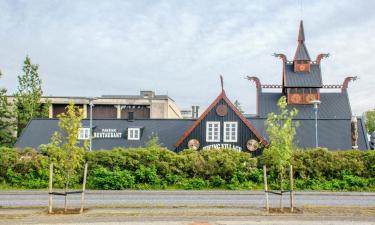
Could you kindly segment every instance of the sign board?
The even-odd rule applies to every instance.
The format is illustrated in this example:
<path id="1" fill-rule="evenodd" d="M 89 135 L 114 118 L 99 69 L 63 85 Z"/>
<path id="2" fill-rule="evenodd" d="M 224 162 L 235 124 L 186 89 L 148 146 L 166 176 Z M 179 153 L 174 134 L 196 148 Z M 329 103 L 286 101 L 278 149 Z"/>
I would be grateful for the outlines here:
<path id="1" fill-rule="evenodd" d="M 117 129 L 115 129 L 103 128 L 98 131 L 94 131 L 93 136 L 93 138 L 100 138 L 104 139 L 115 138 L 123 138 L 123 132 L 117 131 Z"/>
<path id="2" fill-rule="evenodd" d="M 238 151 L 242 151 L 242 147 L 232 144 L 228 143 L 217 143 L 219 144 L 214 144 L 208 145 L 203 147 L 203 149 L 233 149 Z"/>

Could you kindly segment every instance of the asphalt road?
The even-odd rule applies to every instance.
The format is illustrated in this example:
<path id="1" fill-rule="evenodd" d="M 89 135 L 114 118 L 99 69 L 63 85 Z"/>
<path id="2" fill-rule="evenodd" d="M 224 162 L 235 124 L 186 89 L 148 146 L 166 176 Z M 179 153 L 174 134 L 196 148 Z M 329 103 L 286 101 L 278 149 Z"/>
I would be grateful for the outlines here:
<path id="1" fill-rule="evenodd" d="M 85 207 L 107 207 L 140 206 L 227 206 L 246 206 L 263 207 L 265 203 L 264 193 L 260 191 L 87 191 L 85 199 Z M 324 206 L 375 206 L 375 193 L 351 192 L 296 192 L 295 197 L 295 204 L 297 207 L 309 205 Z M 45 207 L 48 203 L 48 196 L 47 191 L 0 191 L 0 208 L 35 207 Z M 69 195 L 68 202 L 70 207 L 78 207 L 80 203 L 80 195 Z M 64 196 L 54 196 L 54 207 L 59 207 L 63 205 L 64 201 Z M 270 195 L 270 206 L 279 206 L 279 196 L 274 195 Z M 285 194 L 283 201 L 285 205 L 289 205 L 289 196 Z"/>

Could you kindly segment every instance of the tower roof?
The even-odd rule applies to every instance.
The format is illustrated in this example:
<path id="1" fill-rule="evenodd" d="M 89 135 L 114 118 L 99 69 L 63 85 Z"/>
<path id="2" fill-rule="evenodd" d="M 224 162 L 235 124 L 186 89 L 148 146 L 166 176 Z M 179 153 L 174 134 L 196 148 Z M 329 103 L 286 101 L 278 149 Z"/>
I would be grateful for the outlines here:
<path id="1" fill-rule="evenodd" d="M 301 19 L 300 24 L 298 38 L 298 44 L 297 49 L 295 53 L 294 60 L 298 60 L 311 61 L 308 51 L 304 43 L 305 39 L 303 24 L 303 22 Z"/>

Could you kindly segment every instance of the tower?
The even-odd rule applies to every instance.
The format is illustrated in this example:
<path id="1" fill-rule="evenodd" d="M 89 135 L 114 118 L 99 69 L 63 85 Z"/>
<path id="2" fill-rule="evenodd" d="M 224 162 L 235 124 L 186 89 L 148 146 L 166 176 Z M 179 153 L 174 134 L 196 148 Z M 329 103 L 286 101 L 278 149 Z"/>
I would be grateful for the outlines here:
<path id="1" fill-rule="evenodd" d="M 320 60 L 313 62 L 311 59 L 305 44 L 305 36 L 303 24 L 303 21 L 300 21 L 300 23 L 297 41 L 298 41 L 297 49 L 296 49 L 293 61 L 287 61 L 286 58 L 283 61 L 284 65 L 283 76 L 283 86 L 282 84 L 283 93 L 287 96 L 288 104 L 310 104 L 311 101 L 320 99 L 320 88 L 322 88 L 322 82 L 320 64 Z"/>

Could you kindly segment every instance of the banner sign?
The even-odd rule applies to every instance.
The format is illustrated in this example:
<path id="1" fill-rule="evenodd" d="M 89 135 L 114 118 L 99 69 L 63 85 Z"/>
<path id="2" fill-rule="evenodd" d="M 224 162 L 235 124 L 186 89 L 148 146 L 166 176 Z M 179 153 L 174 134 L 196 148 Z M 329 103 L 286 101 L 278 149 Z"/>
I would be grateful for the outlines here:
<path id="1" fill-rule="evenodd" d="M 97 131 L 96 130 L 93 134 L 93 138 L 122 138 L 124 133 L 117 131 L 117 129 L 112 129 L 104 128 Z"/>
<path id="2" fill-rule="evenodd" d="M 204 148 L 202 149 L 233 149 L 238 151 L 242 151 L 242 147 L 232 144 L 227 143 L 225 144 L 220 143 L 218 144 L 214 144 L 202 147 Z"/>

